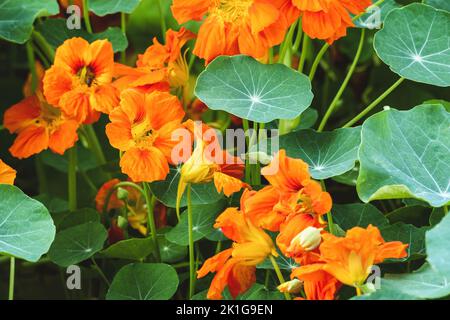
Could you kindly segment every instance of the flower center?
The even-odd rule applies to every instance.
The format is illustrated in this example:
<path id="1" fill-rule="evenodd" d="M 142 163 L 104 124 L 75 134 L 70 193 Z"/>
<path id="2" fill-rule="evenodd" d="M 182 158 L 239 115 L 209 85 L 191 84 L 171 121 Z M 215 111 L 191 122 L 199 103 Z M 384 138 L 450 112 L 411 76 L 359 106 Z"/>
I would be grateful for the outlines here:
<path id="1" fill-rule="evenodd" d="M 137 124 L 133 125 L 133 126 L 131 130 L 133 139 L 138 147 L 144 147 L 153 145 L 153 141 L 154 141 L 156 137 L 156 133 L 152 128 L 149 122 L 150 121 L 145 120 Z"/>
<path id="2" fill-rule="evenodd" d="M 216 0 L 213 12 L 221 17 L 225 22 L 234 23 L 238 22 L 247 16 L 249 9 L 253 3 L 254 0 Z"/>
<path id="3" fill-rule="evenodd" d="M 38 126 L 43 126 L 47 128 L 50 132 L 52 132 L 59 127 L 60 124 L 62 119 L 61 116 L 61 111 L 45 102 L 41 102 L 41 113 L 39 117 L 35 119 L 34 123 Z"/>
<path id="4" fill-rule="evenodd" d="M 89 88 L 94 83 L 95 79 L 95 74 L 91 68 L 87 66 L 83 66 L 77 73 L 77 75 L 82 83 L 86 84 Z"/>

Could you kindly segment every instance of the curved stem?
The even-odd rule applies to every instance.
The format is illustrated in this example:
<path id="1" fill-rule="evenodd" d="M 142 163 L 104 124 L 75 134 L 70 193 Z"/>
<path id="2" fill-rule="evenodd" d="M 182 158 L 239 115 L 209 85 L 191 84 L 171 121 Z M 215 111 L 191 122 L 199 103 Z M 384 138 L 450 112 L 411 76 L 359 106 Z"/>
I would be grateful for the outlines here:
<path id="1" fill-rule="evenodd" d="M 302 50 L 299 65 L 298 70 L 301 74 L 303 72 L 304 66 L 306 59 L 306 55 L 309 47 L 310 39 L 306 34 L 305 34 L 303 38 L 302 46 Z"/>
<path id="2" fill-rule="evenodd" d="M 93 33 L 92 27 L 90 22 L 89 11 L 89 5 L 88 0 L 82 0 L 83 10 L 83 16 L 87 32 L 91 34 Z"/>
<path id="3" fill-rule="evenodd" d="M 351 127 L 352 126 L 356 123 L 374 108 L 381 102 L 391 93 L 406 79 L 402 77 L 398 80 L 382 94 L 374 101 L 360 113 L 355 117 L 344 125 L 343 128 Z"/>
<path id="4" fill-rule="evenodd" d="M 117 184 L 109 190 L 106 196 L 105 201 L 102 212 L 104 215 L 107 211 L 108 205 L 111 197 L 112 195 L 118 188 L 123 187 L 130 187 L 136 189 L 137 191 L 141 193 L 141 194 L 145 199 L 145 191 L 138 185 L 132 182 L 121 182 Z"/>
<path id="5" fill-rule="evenodd" d="M 188 299 L 191 299 L 194 294 L 195 288 L 195 255 L 194 251 L 193 228 L 192 206 L 191 197 L 191 186 L 189 183 L 187 186 L 187 192 L 188 224 L 189 247 L 189 264 L 190 268 L 189 285 L 189 292 Z"/>
<path id="6" fill-rule="evenodd" d="M 154 216 L 154 210 L 156 202 L 156 197 L 153 197 L 155 196 L 151 194 L 151 192 L 150 188 L 147 182 L 143 182 L 145 197 L 147 207 L 148 221 L 148 233 L 151 234 L 152 239 L 154 247 L 154 252 L 155 258 L 157 262 L 161 262 L 161 258 L 157 237 L 157 231 Z"/>
<path id="7" fill-rule="evenodd" d="M 341 86 L 333 100 L 330 105 L 321 122 L 319 126 L 318 132 L 322 132 L 327 122 L 334 110 L 337 104 L 345 90 L 352 76 L 359 61 L 362 52 L 365 36 L 365 29 L 362 29 L 357 51 L 355 57 L 345 78 Z"/>
<path id="8" fill-rule="evenodd" d="M 294 32 L 298 22 L 297 21 L 292 24 L 284 41 L 282 45 L 281 50 L 279 56 L 278 63 L 283 63 L 285 62 L 285 58 L 289 48 L 292 48 L 292 41 Z"/>
<path id="9" fill-rule="evenodd" d="M 286 282 L 276 261 L 273 255 L 270 255 L 270 259 L 275 271 L 277 276 L 280 283 L 281 284 L 285 283 Z M 285 292 L 284 295 L 286 300 L 290 300 L 292 299 L 289 293 Z"/>
<path id="10" fill-rule="evenodd" d="M 102 270 L 98 265 L 93 256 L 91 259 L 91 260 L 93 264 L 95 269 L 96 269 L 100 276 L 108 286 L 109 287 L 112 285 L 105 275 Z"/>
<path id="11" fill-rule="evenodd" d="M 316 72 L 321 60 L 322 60 L 323 56 L 330 46 L 328 43 L 325 43 L 322 47 L 320 51 L 318 53 L 313 63 L 310 71 L 309 76 L 310 81 L 312 81 L 314 78 Z"/>
<path id="12" fill-rule="evenodd" d="M 26 42 L 26 47 L 28 63 L 31 75 L 31 91 L 33 94 L 36 90 L 38 83 L 38 78 L 36 68 L 34 50 L 31 41 Z"/>
<path id="13" fill-rule="evenodd" d="M 74 212 L 77 208 L 77 151 L 76 146 L 75 146 L 68 150 L 69 155 L 68 174 L 68 196 L 69 210 Z"/>
<path id="14" fill-rule="evenodd" d="M 158 5 L 160 16 L 160 21 L 162 36 L 164 40 L 166 34 L 167 28 L 164 13 L 163 6 L 161 0 L 158 0 Z"/>
<path id="15" fill-rule="evenodd" d="M 14 295 L 15 277 L 15 257 L 11 257 L 10 260 L 10 267 L 9 286 L 9 291 L 8 300 L 14 300 Z"/>
<path id="16" fill-rule="evenodd" d="M 36 31 L 32 31 L 32 37 L 33 41 L 37 44 L 42 51 L 42 53 L 46 56 L 50 63 L 54 63 L 53 62 L 55 56 L 55 52 L 54 50 L 48 43 L 42 35 L 42 34 Z"/>
<path id="17" fill-rule="evenodd" d="M 94 154 L 97 160 L 98 164 L 103 165 L 106 163 L 106 159 L 95 131 L 92 125 L 85 125 L 84 127 L 85 131 L 86 139 L 87 137 L 89 147 Z"/>

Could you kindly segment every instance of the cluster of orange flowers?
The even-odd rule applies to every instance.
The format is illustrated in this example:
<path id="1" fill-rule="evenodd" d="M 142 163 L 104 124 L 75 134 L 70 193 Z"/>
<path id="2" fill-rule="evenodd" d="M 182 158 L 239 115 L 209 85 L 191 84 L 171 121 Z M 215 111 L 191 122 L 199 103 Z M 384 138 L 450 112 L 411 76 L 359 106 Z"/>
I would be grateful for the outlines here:
<path id="1" fill-rule="evenodd" d="M 385 242 L 376 227 L 370 226 L 365 229 L 357 227 L 348 231 L 345 237 L 337 237 L 325 231 L 326 223 L 321 217 L 331 209 L 332 203 L 330 195 L 322 190 L 321 186 L 309 176 L 307 164 L 300 160 L 287 157 L 283 149 L 275 157 L 269 166 L 262 169 L 263 174 L 271 185 L 259 191 L 245 191 L 242 196 L 240 208 L 229 208 L 218 217 L 214 228 L 220 228 L 224 235 L 233 241 L 232 247 L 205 261 L 197 276 L 202 277 L 211 272 L 216 272 L 207 295 L 209 299 L 221 299 L 223 291 L 227 285 L 231 295 L 235 297 L 249 289 L 255 282 L 255 267 L 269 257 L 278 255 L 273 241 L 264 230 L 278 232 L 275 242 L 282 254 L 295 260 L 301 266 L 291 271 L 291 280 L 279 286 L 280 291 L 295 294 L 304 293 L 303 298 L 314 300 L 334 299 L 339 288 L 344 284 L 361 289 L 371 270 L 372 265 L 380 263 L 389 258 L 403 258 L 407 256 L 406 250 L 407 246 L 399 242 Z"/>

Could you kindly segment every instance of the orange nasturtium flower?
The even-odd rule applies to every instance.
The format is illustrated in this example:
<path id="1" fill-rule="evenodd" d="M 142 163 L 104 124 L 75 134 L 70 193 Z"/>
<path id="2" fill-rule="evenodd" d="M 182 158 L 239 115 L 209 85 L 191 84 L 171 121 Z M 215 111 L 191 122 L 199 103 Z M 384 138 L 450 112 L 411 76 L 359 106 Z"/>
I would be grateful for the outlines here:
<path id="1" fill-rule="evenodd" d="M 134 229 L 139 231 L 143 235 L 147 235 L 147 226 L 148 214 L 145 199 L 141 193 L 134 188 L 125 186 L 123 189 L 127 191 L 127 195 L 126 199 L 119 199 L 116 190 L 111 193 L 106 210 L 108 212 L 115 209 L 127 208 L 127 219 L 130 226 Z M 113 188 L 119 183 L 122 182 L 118 179 L 112 179 L 103 184 L 99 190 L 95 198 L 96 208 L 98 212 L 103 212 L 108 196 Z M 155 207 L 154 212 L 156 227 L 160 228 L 166 225 L 166 207 L 160 203 L 157 203 Z"/>
<path id="2" fill-rule="evenodd" d="M 81 123 L 91 123 L 98 120 L 99 112 L 109 113 L 119 104 L 118 91 L 112 84 L 114 65 L 114 54 L 112 46 L 110 42 L 106 40 L 97 40 L 90 44 L 85 40 L 81 38 L 73 38 L 66 41 L 57 49 L 53 66 L 46 73 L 44 79 L 44 93 L 49 103 L 60 108 L 66 115 L 74 118 Z"/>
<path id="3" fill-rule="evenodd" d="M 14 184 L 14 183 L 16 176 L 16 171 L 6 164 L 0 159 L 0 184 Z"/>
<path id="4" fill-rule="evenodd" d="M 121 91 L 127 88 L 138 88 L 148 92 L 156 90 L 166 91 L 170 88 L 177 88 L 185 86 L 189 80 L 189 69 L 186 61 L 185 56 L 182 52 L 182 47 L 190 40 L 195 38 L 195 34 L 182 27 L 180 31 L 168 30 L 166 34 L 166 44 L 162 45 L 155 37 L 153 40 L 153 45 L 147 48 L 144 54 L 138 56 L 138 60 L 135 69 L 116 62 L 114 72 L 117 79 L 113 84 Z"/>
<path id="5" fill-rule="evenodd" d="M 207 294 L 207 299 L 221 299 L 223 291 L 227 285 L 233 298 L 246 291 L 255 283 L 256 279 L 255 271 L 257 265 L 264 261 L 270 255 L 277 256 L 276 249 L 269 235 L 252 223 L 245 214 L 245 199 L 252 196 L 253 191 L 246 190 L 242 196 L 241 201 L 241 210 L 234 208 L 227 208 L 217 219 L 214 228 L 220 228 L 226 237 L 233 241 L 232 247 L 223 251 L 216 255 L 206 260 L 201 269 L 197 273 L 199 279 L 211 272 L 216 272 Z"/>
<path id="6" fill-rule="evenodd" d="M 209 62 L 219 55 L 229 55 L 244 54 L 259 58 L 264 57 L 270 47 L 280 44 L 283 40 L 287 29 L 295 21 L 297 16 L 293 14 L 289 0 L 174 0 L 171 8 L 175 19 L 181 24 L 191 20 L 201 21 L 206 16 L 205 20 L 200 28 L 195 48 L 193 53 Z"/>
<path id="7" fill-rule="evenodd" d="M 38 79 L 38 85 L 35 93 L 32 93 L 31 86 L 31 76 L 28 80 L 24 87 L 25 99 L 9 108 L 4 115 L 4 125 L 10 132 L 18 135 L 10 149 L 11 154 L 15 157 L 22 159 L 27 158 L 49 148 L 54 152 L 62 155 L 68 149 L 74 146 L 78 138 L 77 131 L 79 126 L 78 122 L 62 113 L 60 109 L 49 104 L 45 99 L 42 92 L 42 78 L 44 74 L 44 70 L 40 64 L 36 64 Z"/>
<path id="8" fill-rule="evenodd" d="M 292 4 L 298 9 L 300 10 L 302 18 L 302 27 L 304 32 L 310 37 L 326 40 L 330 45 L 336 40 L 346 35 L 347 27 L 354 27 L 350 13 L 356 15 L 364 12 L 368 6 L 372 4 L 371 0 L 292 0 Z"/>
<path id="9" fill-rule="evenodd" d="M 385 242 L 380 233 L 379 229 L 371 225 L 366 228 L 356 227 L 347 231 L 345 238 L 332 235 L 327 233 L 322 235 L 323 241 L 319 248 L 320 252 L 320 260 L 318 263 L 300 267 L 292 272 L 292 276 L 301 279 L 309 276 L 321 270 L 326 272 L 345 284 L 360 289 L 364 284 L 371 271 L 371 267 L 376 264 L 382 263 L 385 259 L 392 258 L 403 258 L 407 256 L 406 248 L 409 246 L 398 241 L 389 242 Z"/>
<path id="10" fill-rule="evenodd" d="M 172 132 L 182 128 L 182 121 L 185 114 L 178 98 L 165 92 L 159 92 L 145 93 L 131 88 L 122 92 L 120 105 L 110 113 L 110 122 L 106 127 L 106 133 L 112 146 L 123 152 L 120 162 L 122 172 L 126 174 L 135 182 L 151 182 L 165 179 L 169 172 L 169 164 L 172 164 L 171 155 L 172 149 L 180 142 L 172 139 Z"/>

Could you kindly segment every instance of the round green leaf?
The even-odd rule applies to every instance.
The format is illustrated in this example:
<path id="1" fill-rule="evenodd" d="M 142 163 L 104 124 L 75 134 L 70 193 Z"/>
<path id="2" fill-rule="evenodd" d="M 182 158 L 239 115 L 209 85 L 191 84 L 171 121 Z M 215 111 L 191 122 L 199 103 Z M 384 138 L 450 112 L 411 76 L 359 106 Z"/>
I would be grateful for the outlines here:
<path id="1" fill-rule="evenodd" d="M 448 259 L 449 255 L 450 231 L 450 216 L 448 213 L 441 221 L 440 223 L 426 233 L 426 245 L 428 257 L 427 259 L 432 266 L 438 271 L 442 274 L 450 275 L 450 260 Z"/>
<path id="2" fill-rule="evenodd" d="M 59 231 L 72 227 L 90 222 L 96 222 L 100 223 L 100 214 L 95 210 L 91 208 L 83 208 L 85 209 L 80 209 L 73 212 L 66 212 L 59 215 L 63 215 L 62 219 L 61 219 L 57 225 L 58 232 Z"/>
<path id="3" fill-rule="evenodd" d="M 390 66 L 391 70 L 403 77 L 415 81 L 443 87 L 450 86 L 450 12 L 439 10 L 424 4 L 414 3 L 399 9 L 395 9 L 390 12 L 385 20 L 383 29 L 375 34 L 374 45 L 375 49 L 378 55 L 386 64 Z"/>
<path id="4" fill-rule="evenodd" d="M 41 33 L 50 45 L 55 48 L 59 47 L 66 40 L 75 37 L 79 37 L 83 38 L 89 42 L 93 42 L 97 40 L 101 40 L 105 39 L 111 42 L 114 52 L 120 52 L 125 50 L 128 46 L 128 40 L 119 27 L 109 27 L 104 31 L 99 33 L 91 34 L 82 29 L 69 29 L 66 24 L 66 20 L 62 19 L 49 19 L 37 26 L 37 30 Z"/>
<path id="5" fill-rule="evenodd" d="M 195 242 L 214 232 L 213 226 L 218 215 L 223 212 L 226 207 L 226 201 L 220 201 L 216 203 L 205 205 L 193 205 L 192 211 L 193 219 L 193 238 Z M 186 246 L 189 244 L 188 231 L 188 221 L 187 210 L 181 216 L 180 222 L 173 228 L 165 234 L 167 240 L 178 245 Z"/>
<path id="6" fill-rule="evenodd" d="M 38 17 L 54 15 L 59 13 L 59 8 L 57 0 L 0 0 L 0 38 L 16 43 L 25 43 L 30 38 L 33 28 L 33 24 L 36 18 Z"/>
<path id="7" fill-rule="evenodd" d="M 434 7 L 434 8 L 443 10 L 448 11 L 450 12 L 450 2 L 447 0 L 423 0 L 424 3 Z"/>
<path id="8" fill-rule="evenodd" d="M 6 254 L 29 261 L 34 262 L 38 261 L 42 255 L 46 253 L 55 237 L 55 227 L 48 211 L 40 202 L 30 198 L 15 186 L 0 184 L 0 254 Z"/>
<path id="9" fill-rule="evenodd" d="M 129 14 L 133 12 L 139 4 L 141 0 L 89 0 L 89 10 L 96 14 L 98 16 L 103 16 L 107 15 L 121 12 Z"/>
<path id="10" fill-rule="evenodd" d="M 160 248 L 161 259 L 163 263 L 164 262 L 169 263 L 173 263 L 181 260 L 187 256 L 187 247 L 185 246 L 181 246 L 172 242 L 168 241 L 164 235 L 158 235 L 158 244 Z"/>
<path id="11" fill-rule="evenodd" d="M 288 156 L 295 158 L 303 159 L 309 165 L 311 176 L 315 179 L 325 179 L 343 174 L 354 168 L 356 160 L 358 159 L 358 150 L 360 142 L 360 127 L 348 128 L 340 129 L 330 132 L 318 132 L 311 130 L 303 130 L 286 135 L 280 136 L 280 149 L 285 149 Z"/>
<path id="12" fill-rule="evenodd" d="M 156 198 L 165 205 L 172 208 L 176 207 L 177 190 L 180 177 L 180 173 L 178 169 L 171 168 L 170 172 L 165 181 L 158 181 L 151 184 L 151 189 Z M 208 183 L 204 184 L 194 184 L 191 189 L 192 191 L 191 200 L 193 205 L 211 204 L 216 202 L 223 198 L 223 196 L 217 192 L 214 183 Z M 181 200 L 181 207 L 187 206 L 187 196 L 185 192 Z"/>
<path id="13" fill-rule="evenodd" d="M 93 256 L 97 252 L 101 250 L 105 241 L 107 238 L 107 232 L 103 225 L 97 222 L 89 222 L 77 226 L 66 229 L 57 233 L 54 241 L 48 253 L 50 260 L 60 266 L 65 267 L 79 263 Z"/>
<path id="14" fill-rule="evenodd" d="M 143 261 L 146 257 L 152 253 L 154 248 L 152 238 L 132 238 L 115 243 L 106 249 L 101 251 L 101 255 L 106 257 L 120 259 L 126 259 L 130 260 Z"/>
<path id="15" fill-rule="evenodd" d="M 136 264 L 129 264 L 122 268 L 115 276 L 106 296 L 106 300 L 168 300 L 174 295 L 178 287 L 179 280 L 176 272 L 174 268 L 166 264 L 147 264 L 140 263 Z"/>
<path id="16" fill-rule="evenodd" d="M 363 125 L 362 132 L 362 140 L 359 155 L 361 167 L 357 185 L 358 196 L 365 202 L 382 199 L 407 198 L 415 198 L 428 202 L 431 206 L 440 207 L 450 202 L 450 182 L 449 178 L 450 166 L 449 160 L 450 140 L 450 115 L 442 105 L 422 105 L 408 111 L 401 111 L 390 109 L 377 114 L 368 119 Z"/>
<path id="17" fill-rule="evenodd" d="M 250 57 L 242 56 L 222 56 L 215 59 L 198 78 L 195 94 L 202 101 L 207 104 L 210 109 L 226 111 L 241 118 L 262 123 L 267 123 L 276 119 L 292 119 L 298 116 L 311 105 L 313 97 L 311 90 L 311 84 L 308 77 L 281 64 L 265 65 Z"/>

